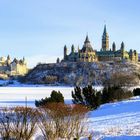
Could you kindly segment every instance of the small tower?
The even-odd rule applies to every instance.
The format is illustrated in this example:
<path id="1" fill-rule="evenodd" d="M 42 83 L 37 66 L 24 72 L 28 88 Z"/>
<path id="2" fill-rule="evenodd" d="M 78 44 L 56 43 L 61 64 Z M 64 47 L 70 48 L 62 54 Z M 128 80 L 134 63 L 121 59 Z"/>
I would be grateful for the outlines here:
<path id="1" fill-rule="evenodd" d="M 133 61 L 138 62 L 138 54 L 136 50 L 134 50 L 134 54 L 135 60 Z"/>
<path id="2" fill-rule="evenodd" d="M 58 63 L 60 63 L 60 59 L 58 57 L 56 61 Z"/>
<path id="3" fill-rule="evenodd" d="M 9 66 L 11 64 L 11 60 L 9 54 L 7 57 L 7 65 Z"/>
<path id="4" fill-rule="evenodd" d="M 130 49 L 129 54 L 129 58 L 132 62 L 133 58 L 133 53 L 132 49 Z"/>
<path id="5" fill-rule="evenodd" d="M 135 56 L 137 53 L 137 51 L 135 49 L 134 52 Z"/>
<path id="6" fill-rule="evenodd" d="M 104 51 L 108 51 L 109 49 L 109 37 L 106 29 L 106 25 L 105 24 L 103 33 L 102 38 L 102 50 Z"/>
<path id="7" fill-rule="evenodd" d="M 74 45 L 72 45 L 71 48 L 71 53 L 74 53 L 75 51 Z"/>
<path id="8" fill-rule="evenodd" d="M 79 45 L 78 44 L 78 50 L 77 48 L 79 54 L 80 50 Z"/>
<path id="9" fill-rule="evenodd" d="M 64 49 L 64 60 L 68 59 L 67 58 L 67 46 L 65 44 Z"/>
<path id="10" fill-rule="evenodd" d="M 125 51 L 124 53 L 125 49 L 125 46 L 123 41 L 121 44 L 121 58 L 124 59 L 125 57 Z"/>
<path id="11" fill-rule="evenodd" d="M 123 41 L 121 44 L 121 51 L 124 52 L 125 46 Z"/>
<path id="12" fill-rule="evenodd" d="M 112 51 L 115 52 L 116 50 L 116 46 L 115 42 L 113 42 L 112 47 Z"/>
<path id="13" fill-rule="evenodd" d="M 133 52 L 132 49 L 130 49 L 129 53 L 131 56 Z"/>
<path id="14" fill-rule="evenodd" d="M 26 65 L 26 61 L 24 56 L 22 60 L 24 65 L 25 63 Z"/>

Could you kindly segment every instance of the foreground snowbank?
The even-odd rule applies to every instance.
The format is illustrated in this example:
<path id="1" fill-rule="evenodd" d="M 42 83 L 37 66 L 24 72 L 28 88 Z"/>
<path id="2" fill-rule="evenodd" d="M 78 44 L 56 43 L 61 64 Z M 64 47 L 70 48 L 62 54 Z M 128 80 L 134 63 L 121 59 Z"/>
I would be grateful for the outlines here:
<path id="1" fill-rule="evenodd" d="M 140 107 L 139 109 L 140 103 L 140 97 L 136 98 L 134 98 L 128 101 L 124 101 L 115 103 L 106 104 L 101 106 L 98 110 L 90 112 L 89 117 L 89 125 L 92 132 L 93 130 L 94 138 L 97 139 L 101 138 L 106 140 L 115 139 L 135 139 L 135 138 L 139 139 L 140 137 L 131 137 L 134 136 L 140 136 Z"/>

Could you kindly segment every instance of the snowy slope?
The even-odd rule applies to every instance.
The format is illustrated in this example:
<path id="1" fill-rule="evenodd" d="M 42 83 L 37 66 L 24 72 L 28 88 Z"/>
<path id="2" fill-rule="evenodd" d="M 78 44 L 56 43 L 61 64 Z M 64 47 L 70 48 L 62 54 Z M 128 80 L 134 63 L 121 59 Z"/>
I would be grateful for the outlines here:
<path id="1" fill-rule="evenodd" d="M 98 110 L 90 112 L 89 117 L 89 127 L 93 133 L 94 137 L 94 139 L 102 139 L 106 140 L 119 139 L 123 140 L 132 139 L 140 139 L 140 97 L 136 97 L 138 98 L 134 98 L 128 101 L 124 101 L 115 103 L 106 104 L 101 106 Z"/>

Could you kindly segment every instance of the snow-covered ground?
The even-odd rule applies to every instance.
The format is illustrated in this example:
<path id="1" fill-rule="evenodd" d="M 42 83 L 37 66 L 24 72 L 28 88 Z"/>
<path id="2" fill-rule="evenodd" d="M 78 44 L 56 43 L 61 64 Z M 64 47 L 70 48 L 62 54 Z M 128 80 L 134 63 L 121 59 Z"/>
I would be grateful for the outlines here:
<path id="1" fill-rule="evenodd" d="M 89 129 L 93 134 L 95 140 L 99 139 L 108 140 L 116 139 L 117 140 L 140 140 L 140 97 L 135 97 L 130 100 L 126 101 L 123 101 L 115 103 L 105 104 L 103 105 L 98 109 L 89 113 L 89 121 L 87 125 L 89 125 Z M 45 97 L 49 97 L 50 94 L 52 90 L 58 90 L 62 92 L 64 96 L 66 103 L 71 103 L 71 92 L 73 89 L 73 87 L 0 87 L 0 106 L 22 105 L 24 105 L 25 104 L 24 99 L 25 101 L 25 97 L 27 97 L 29 106 L 34 106 L 34 100 L 36 99 L 40 99 Z"/>
<path id="2" fill-rule="evenodd" d="M 136 139 L 140 139 L 140 97 L 138 97 L 127 101 L 123 101 L 115 103 L 105 104 L 95 111 L 90 112 L 89 118 L 89 122 L 90 128 L 92 131 L 95 139 L 99 139 L 110 140 L 115 139 L 119 140 Z"/>

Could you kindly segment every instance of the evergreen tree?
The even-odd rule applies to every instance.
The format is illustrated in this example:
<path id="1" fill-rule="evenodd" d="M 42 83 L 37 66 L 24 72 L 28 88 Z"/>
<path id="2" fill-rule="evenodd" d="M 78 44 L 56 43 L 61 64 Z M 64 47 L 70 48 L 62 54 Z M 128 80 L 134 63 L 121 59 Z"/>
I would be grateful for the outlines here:
<path id="1" fill-rule="evenodd" d="M 37 107 L 45 105 L 48 103 L 52 103 L 53 102 L 60 103 L 58 102 L 64 103 L 64 98 L 61 92 L 59 90 L 58 92 L 54 90 L 51 92 L 50 98 L 49 96 L 48 98 L 46 97 L 45 99 L 37 100 L 39 101 L 35 100 L 35 106 Z"/>
<path id="2" fill-rule="evenodd" d="M 85 105 L 92 109 L 95 109 L 100 106 L 101 100 L 101 92 L 97 92 L 96 90 L 91 87 L 93 86 L 88 86 L 81 89 L 80 87 L 78 87 L 74 88 L 74 91 L 72 91 L 72 96 L 73 100 L 72 100 L 74 104 L 80 104 Z"/>

